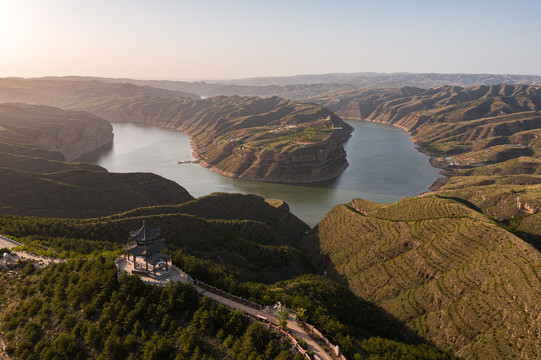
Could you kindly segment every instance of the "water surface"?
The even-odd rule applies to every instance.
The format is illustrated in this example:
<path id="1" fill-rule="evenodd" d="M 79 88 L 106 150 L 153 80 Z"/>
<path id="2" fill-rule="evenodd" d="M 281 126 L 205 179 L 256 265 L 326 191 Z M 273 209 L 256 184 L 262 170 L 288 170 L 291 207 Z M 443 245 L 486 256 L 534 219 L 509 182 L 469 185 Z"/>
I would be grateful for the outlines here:
<path id="1" fill-rule="evenodd" d="M 355 198 L 363 198 L 367 200 L 382 203 L 393 202 L 407 196 L 414 196 L 426 191 L 439 175 L 438 170 L 430 165 L 427 156 L 416 150 L 407 132 L 395 127 L 361 121 L 347 121 L 356 129 L 345 145 L 348 156 L 349 167 L 337 178 L 319 183 L 298 185 L 267 183 L 230 178 L 214 173 L 198 164 L 177 164 L 177 161 L 193 160 L 189 137 L 182 132 L 150 125 L 134 123 L 112 123 L 115 136 L 113 143 L 85 155 L 78 160 L 97 164 L 112 172 L 151 172 L 172 180 L 184 187 L 196 198 L 213 192 L 233 192 L 257 194 L 265 198 L 278 198 L 288 202 L 292 212 L 312 227 L 335 205 L 348 202 Z"/>

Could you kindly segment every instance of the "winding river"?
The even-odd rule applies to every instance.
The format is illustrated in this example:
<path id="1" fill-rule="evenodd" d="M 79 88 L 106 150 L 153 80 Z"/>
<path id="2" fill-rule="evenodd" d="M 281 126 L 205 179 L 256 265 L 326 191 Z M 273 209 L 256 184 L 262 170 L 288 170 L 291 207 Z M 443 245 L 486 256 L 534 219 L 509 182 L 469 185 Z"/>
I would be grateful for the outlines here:
<path id="1" fill-rule="evenodd" d="M 431 166 L 426 155 L 416 150 L 407 133 L 399 128 L 362 121 L 348 121 L 355 129 L 353 136 L 344 144 L 348 155 L 349 167 L 336 179 L 318 183 L 297 185 L 269 183 L 230 178 L 214 173 L 196 163 L 177 164 L 178 161 L 192 160 L 189 136 L 179 131 L 150 125 L 135 123 L 113 123 L 115 137 L 112 143 L 83 156 L 78 160 L 97 164 L 112 172 L 152 172 L 177 182 L 196 198 L 214 192 L 233 192 L 257 194 L 265 198 L 278 198 L 287 202 L 292 212 L 312 227 L 335 205 L 348 202 L 354 198 L 363 198 L 367 200 L 382 203 L 394 202 L 404 197 L 417 195 L 425 191 L 439 176 L 439 170 Z"/>

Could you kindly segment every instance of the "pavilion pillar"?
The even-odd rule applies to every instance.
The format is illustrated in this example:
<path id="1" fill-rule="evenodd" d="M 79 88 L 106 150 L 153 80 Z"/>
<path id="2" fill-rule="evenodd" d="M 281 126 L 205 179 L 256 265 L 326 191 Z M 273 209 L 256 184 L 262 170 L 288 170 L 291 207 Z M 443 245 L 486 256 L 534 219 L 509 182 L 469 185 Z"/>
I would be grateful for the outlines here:
<path id="1" fill-rule="evenodd" d="M 167 258 L 165 262 L 166 268 L 166 272 L 168 272 L 168 262 Z"/>
<path id="2" fill-rule="evenodd" d="M 148 263 L 145 258 L 146 269 L 148 272 Z"/>

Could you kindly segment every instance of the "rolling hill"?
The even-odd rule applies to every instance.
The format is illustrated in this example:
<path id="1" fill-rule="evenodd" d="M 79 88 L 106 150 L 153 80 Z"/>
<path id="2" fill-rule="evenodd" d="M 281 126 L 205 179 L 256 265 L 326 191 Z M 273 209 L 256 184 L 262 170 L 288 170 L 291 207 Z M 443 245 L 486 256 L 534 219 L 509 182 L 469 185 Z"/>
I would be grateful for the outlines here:
<path id="1" fill-rule="evenodd" d="M 538 341 L 541 334 L 538 299 L 541 294 L 541 255 L 537 249 L 497 225 L 487 217 L 458 201 L 437 194 L 413 198 L 406 198 L 394 204 L 382 205 L 358 199 L 348 204 L 336 206 L 312 231 L 305 248 L 311 248 L 313 256 L 326 264 L 331 277 L 342 282 L 361 299 L 375 303 L 405 323 L 419 335 L 425 337 L 438 346 L 468 359 L 511 358 L 536 359 L 539 355 Z"/>

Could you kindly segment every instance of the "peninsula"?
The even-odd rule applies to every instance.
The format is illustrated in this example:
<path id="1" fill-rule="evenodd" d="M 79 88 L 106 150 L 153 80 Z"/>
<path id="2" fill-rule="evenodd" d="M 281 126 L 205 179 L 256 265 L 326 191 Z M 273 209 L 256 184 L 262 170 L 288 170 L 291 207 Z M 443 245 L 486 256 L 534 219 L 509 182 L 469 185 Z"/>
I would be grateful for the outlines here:
<path id="1" fill-rule="evenodd" d="M 127 84 L 104 83 L 83 78 L 37 79 L 32 80 L 14 79 L 0 79 L 0 101 L 16 101 L 42 104 L 51 103 L 64 109 L 86 111 L 109 121 L 141 122 L 176 129 L 186 133 L 191 137 L 194 153 L 201 165 L 226 176 L 260 181 L 288 183 L 305 183 L 323 181 L 336 177 L 349 165 L 342 143 L 349 138 L 353 128 L 325 107 L 313 104 L 303 104 L 277 97 L 265 98 L 256 97 L 220 96 L 197 100 L 187 97 L 186 93 Z M 72 99 L 66 89 L 72 89 L 71 93 L 75 94 Z"/>

